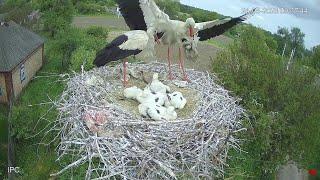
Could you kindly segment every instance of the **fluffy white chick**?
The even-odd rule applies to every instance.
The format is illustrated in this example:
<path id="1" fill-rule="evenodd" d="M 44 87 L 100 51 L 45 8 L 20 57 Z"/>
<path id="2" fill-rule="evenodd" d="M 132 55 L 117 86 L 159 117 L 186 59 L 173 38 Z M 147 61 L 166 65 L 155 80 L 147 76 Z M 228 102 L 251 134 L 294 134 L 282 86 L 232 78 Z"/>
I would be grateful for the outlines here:
<path id="1" fill-rule="evenodd" d="M 168 94 L 167 98 L 168 96 L 168 102 L 165 103 L 166 106 L 172 106 L 178 109 L 183 109 L 185 106 L 187 102 L 187 101 L 183 96 L 181 92 L 174 92 L 170 94 Z"/>
<path id="2" fill-rule="evenodd" d="M 124 95 L 126 98 L 133 99 L 137 99 L 137 96 L 143 93 L 143 91 L 135 86 L 132 87 L 128 88 L 127 87 L 124 91 Z"/>
<path id="3" fill-rule="evenodd" d="M 145 88 L 143 92 L 137 95 L 137 101 L 140 103 L 153 103 L 157 105 L 163 106 L 167 100 L 167 96 L 161 93 L 157 93 L 151 92 L 149 88 L 147 88 L 149 87 Z"/>
<path id="4" fill-rule="evenodd" d="M 150 85 L 150 89 L 152 93 L 153 92 L 165 94 L 170 92 L 171 91 L 169 86 L 165 85 L 161 82 L 159 81 L 158 76 L 159 76 L 158 73 L 156 73 L 153 75 L 153 79 Z"/>
<path id="5" fill-rule="evenodd" d="M 151 103 L 143 103 L 145 104 L 140 104 L 138 108 L 139 108 L 139 113 L 144 117 L 148 117 L 156 121 L 169 120 L 173 120 L 177 119 L 177 113 L 175 112 L 175 108 L 171 106 L 167 108 L 166 108 L 162 106 Z"/>

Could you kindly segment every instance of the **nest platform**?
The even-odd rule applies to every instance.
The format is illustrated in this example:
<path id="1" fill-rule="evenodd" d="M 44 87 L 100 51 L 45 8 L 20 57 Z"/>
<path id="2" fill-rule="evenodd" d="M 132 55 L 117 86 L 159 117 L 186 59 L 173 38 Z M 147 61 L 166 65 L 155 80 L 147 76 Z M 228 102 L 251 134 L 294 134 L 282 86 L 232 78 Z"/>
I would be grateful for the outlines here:
<path id="1" fill-rule="evenodd" d="M 167 80 L 167 65 L 160 63 L 151 63 L 147 64 L 129 64 L 129 67 L 148 76 L 154 73 L 159 73 L 163 83 L 170 86 L 173 90 L 177 90 L 183 93 L 188 102 L 185 109 L 177 111 L 178 119 L 174 121 L 154 121 L 143 118 L 138 114 L 137 102 L 124 99 L 122 93 L 124 89 L 119 78 L 120 70 L 120 65 L 112 67 L 108 66 L 95 69 L 70 76 L 66 79 L 67 85 L 62 95 L 53 105 L 58 109 L 59 115 L 50 131 L 55 131 L 59 144 L 57 148 L 58 156 L 58 161 L 65 158 L 70 160 L 67 166 L 51 176 L 57 176 L 70 169 L 86 165 L 86 179 L 194 179 L 211 178 L 223 175 L 229 148 L 239 149 L 239 140 L 235 138 L 234 134 L 242 130 L 242 118 L 245 112 L 243 108 L 238 105 L 238 100 L 230 96 L 228 91 L 221 86 L 217 84 L 218 80 L 213 74 L 187 69 L 188 76 L 191 81 L 185 88 L 178 88 L 173 81 Z M 90 130 L 83 119 L 86 112 L 98 112 L 105 115 L 104 122 L 97 131 Z M 130 84 L 139 87 L 145 87 L 146 82 L 138 78 L 130 78 Z M 177 65 L 172 68 L 174 78 L 178 80 L 182 75 Z"/>

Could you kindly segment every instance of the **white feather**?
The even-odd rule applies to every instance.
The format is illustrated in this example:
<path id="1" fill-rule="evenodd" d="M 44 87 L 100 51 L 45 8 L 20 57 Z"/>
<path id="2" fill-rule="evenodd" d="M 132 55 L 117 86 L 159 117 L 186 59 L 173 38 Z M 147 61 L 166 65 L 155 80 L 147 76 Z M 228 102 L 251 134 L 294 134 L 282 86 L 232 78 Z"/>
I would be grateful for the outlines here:
<path id="1" fill-rule="evenodd" d="M 147 45 L 149 40 L 149 36 L 148 35 L 145 31 L 139 30 L 135 30 L 133 31 L 129 31 L 123 34 L 126 35 L 128 38 L 128 40 L 119 46 L 120 49 L 125 50 L 134 50 L 138 49 L 141 50 L 145 49 Z"/>
<path id="2" fill-rule="evenodd" d="M 132 87 L 128 88 L 127 87 L 124 91 L 124 95 L 126 98 L 133 99 L 137 99 L 137 96 L 141 94 L 143 91 L 135 86 Z"/>
<path id="3" fill-rule="evenodd" d="M 161 82 L 158 80 L 158 73 L 156 73 L 153 75 L 153 79 L 150 85 L 150 89 L 152 92 L 166 94 L 166 92 L 170 92 L 170 87 L 166 85 L 165 85 Z"/>
<path id="4" fill-rule="evenodd" d="M 173 92 L 175 93 L 168 94 L 169 98 L 169 103 L 166 103 L 166 106 L 172 106 L 178 109 L 183 109 L 185 106 L 187 102 L 187 101 L 183 96 L 181 92 Z"/>

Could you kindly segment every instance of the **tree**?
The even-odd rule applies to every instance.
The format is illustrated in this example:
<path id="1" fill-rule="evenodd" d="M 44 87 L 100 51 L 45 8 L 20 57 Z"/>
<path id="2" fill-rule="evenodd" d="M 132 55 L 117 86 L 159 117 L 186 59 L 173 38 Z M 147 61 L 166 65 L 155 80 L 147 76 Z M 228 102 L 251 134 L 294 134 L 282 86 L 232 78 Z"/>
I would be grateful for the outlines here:
<path id="1" fill-rule="evenodd" d="M 290 34 L 289 34 L 291 46 L 294 50 L 295 48 L 296 53 L 296 57 L 301 58 L 303 55 L 305 47 L 304 46 L 304 39 L 305 35 L 299 28 L 295 27 L 294 26 L 291 30 Z"/>
<path id="2" fill-rule="evenodd" d="M 304 45 L 304 39 L 305 35 L 299 28 L 295 27 L 291 28 L 290 32 L 288 29 L 288 28 L 283 27 L 279 27 L 279 28 L 276 35 L 275 33 L 275 37 L 279 46 L 278 47 L 278 53 L 280 54 L 284 54 L 285 56 L 289 56 L 292 50 L 295 50 L 295 56 L 293 57 L 301 58 L 306 51 Z"/>
<path id="3" fill-rule="evenodd" d="M 72 20 L 73 8 L 73 6 L 71 0 L 38 0 L 38 5 L 40 10 L 43 14 L 43 18 L 44 28 L 45 30 L 50 32 L 52 37 L 60 30 L 66 29 L 70 24 Z"/>
<path id="4" fill-rule="evenodd" d="M 21 24 L 26 22 L 27 16 L 28 15 L 32 12 L 32 4 L 27 0 L 8 0 L 2 5 L 0 5 L 0 14 L 4 14 L 4 17 L 5 21 L 11 21 L 11 20 L 17 23 Z"/>
<path id="5" fill-rule="evenodd" d="M 179 1 L 171 0 L 156 0 L 157 5 L 159 5 L 160 9 L 164 10 L 164 12 L 168 14 L 170 18 L 176 19 L 178 16 L 178 12 L 180 12 L 180 5 Z"/>
<path id="6" fill-rule="evenodd" d="M 314 68 L 319 72 L 320 70 L 320 45 L 316 46 L 312 49 L 312 54 L 310 60 L 310 65 Z"/>

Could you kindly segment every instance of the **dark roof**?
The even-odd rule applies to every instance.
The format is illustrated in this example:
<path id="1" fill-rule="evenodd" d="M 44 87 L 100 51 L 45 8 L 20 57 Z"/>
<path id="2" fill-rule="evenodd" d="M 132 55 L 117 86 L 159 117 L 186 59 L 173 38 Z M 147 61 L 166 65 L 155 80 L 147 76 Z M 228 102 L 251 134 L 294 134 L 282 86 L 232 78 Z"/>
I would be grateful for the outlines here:
<path id="1" fill-rule="evenodd" d="M 0 26 L 0 72 L 8 72 L 12 70 L 38 47 L 44 42 L 42 38 L 36 34 L 30 31 L 23 27 L 18 25 L 12 21 L 8 22 L 9 26 Z"/>

